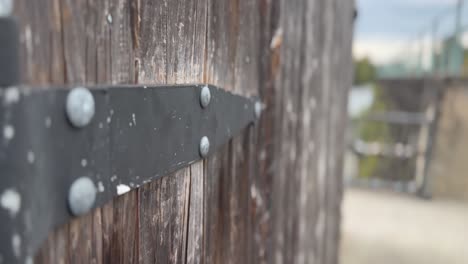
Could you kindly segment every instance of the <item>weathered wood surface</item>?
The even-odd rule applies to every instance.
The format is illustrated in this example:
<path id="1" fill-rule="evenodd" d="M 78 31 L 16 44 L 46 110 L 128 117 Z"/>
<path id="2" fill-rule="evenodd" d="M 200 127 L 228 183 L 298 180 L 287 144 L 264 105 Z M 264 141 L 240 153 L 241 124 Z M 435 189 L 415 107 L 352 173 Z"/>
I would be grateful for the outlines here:
<path id="1" fill-rule="evenodd" d="M 344 135 L 347 89 L 351 82 L 351 52 L 353 1 L 327 0 L 170 0 L 15 0 L 15 14 L 20 22 L 23 77 L 27 84 L 98 83 L 138 83 L 167 84 L 201 82 L 214 84 L 243 95 L 262 97 L 265 107 L 260 123 L 247 129 L 210 158 L 119 197 L 105 206 L 60 228 L 51 234 L 36 258 L 37 263 L 337 263 L 341 192 L 341 165 Z"/>

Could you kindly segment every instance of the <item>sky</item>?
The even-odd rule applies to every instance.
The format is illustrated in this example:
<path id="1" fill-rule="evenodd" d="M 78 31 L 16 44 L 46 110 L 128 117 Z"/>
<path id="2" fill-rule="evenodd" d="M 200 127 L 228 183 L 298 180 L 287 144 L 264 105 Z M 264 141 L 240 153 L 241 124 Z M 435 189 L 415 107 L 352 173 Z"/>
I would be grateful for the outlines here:
<path id="1" fill-rule="evenodd" d="M 408 43 L 415 45 L 415 41 L 409 42 L 419 36 L 429 46 L 431 38 L 430 34 L 434 18 L 439 17 L 439 34 L 442 35 L 453 31 L 455 8 L 457 0 L 356 0 L 356 4 L 358 9 L 358 17 L 356 21 L 355 28 L 354 55 L 359 58 L 368 57 L 375 63 L 379 64 L 388 62 L 403 50 L 410 48 Z M 463 10 L 462 24 L 468 25 L 468 0 Z"/>

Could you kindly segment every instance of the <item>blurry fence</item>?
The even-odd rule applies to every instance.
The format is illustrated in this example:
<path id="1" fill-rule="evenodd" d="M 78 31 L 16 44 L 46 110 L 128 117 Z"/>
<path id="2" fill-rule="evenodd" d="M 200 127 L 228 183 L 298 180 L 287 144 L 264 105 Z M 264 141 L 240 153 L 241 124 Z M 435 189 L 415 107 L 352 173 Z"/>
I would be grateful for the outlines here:
<path id="1" fill-rule="evenodd" d="M 454 7 L 441 13 L 439 16 L 432 18 L 419 33 L 401 46 L 401 50 L 391 62 L 377 67 L 377 73 L 379 78 L 395 78 L 429 76 L 467 76 L 468 72 L 468 55 L 467 51 L 468 43 L 468 16 L 464 16 L 465 10 L 465 1 L 459 0 Z"/>
<path id="2" fill-rule="evenodd" d="M 377 187 L 389 187 L 396 190 L 426 195 L 430 163 L 442 100 L 443 92 L 445 88 L 444 81 L 451 78 L 460 79 L 468 76 L 468 8 L 465 8 L 465 0 L 458 0 L 453 7 L 447 10 L 442 10 L 438 16 L 428 20 L 421 32 L 401 46 L 401 50 L 392 61 L 386 64 L 376 66 L 378 82 L 372 87 L 374 96 L 373 102 L 369 109 L 357 117 L 352 118 L 350 125 L 349 144 L 349 156 L 353 159 L 355 175 L 349 178 L 353 184 Z"/>
<path id="3" fill-rule="evenodd" d="M 356 176 L 352 180 L 352 184 L 363 185 L 370 185 L 374 187 L 389 187 L 401 191 L 424 194 L 426 186 L 428 163 L 430 159 L 440 100 L 440 90 L 437 82 L 420 79 L 411 80 L 405 79 L 382 80 L 373 88 L 374 102 L 368 110 L 351 121 L 349 154 L 355 156 L 356 170 Z"/>

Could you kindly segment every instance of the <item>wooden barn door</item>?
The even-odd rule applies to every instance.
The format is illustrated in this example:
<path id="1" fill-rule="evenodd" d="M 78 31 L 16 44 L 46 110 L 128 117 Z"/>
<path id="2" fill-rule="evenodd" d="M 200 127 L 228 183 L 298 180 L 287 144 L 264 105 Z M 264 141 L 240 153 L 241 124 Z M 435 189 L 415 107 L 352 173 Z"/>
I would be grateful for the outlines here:
<path id="1" fill-rule="evenodd" d="M 259 123 L 246 129 L 211 157 L 119 197 L 88 215 L 75 219 L 52 233 L 36 257 L 34 263 L 337 263 L 341 192 L 341 164 L 343 152 L 347 90 L 352 78 L 351 52 L 353 1 L 331 0 L 36 0 L 15 0 L 14 13 L 20 24 L 22 73 L 25 84 L 161 84 L 210 83 L 237 94 L 260 97 L 264 104 L 264 110 Z"/>

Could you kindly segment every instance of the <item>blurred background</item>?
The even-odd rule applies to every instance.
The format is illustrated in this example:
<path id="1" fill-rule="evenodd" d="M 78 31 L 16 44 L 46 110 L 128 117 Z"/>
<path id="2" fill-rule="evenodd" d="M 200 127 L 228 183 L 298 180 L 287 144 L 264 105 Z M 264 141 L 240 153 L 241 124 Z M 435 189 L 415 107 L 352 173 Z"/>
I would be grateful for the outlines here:
<path id="1" fill-rule="evenodd" d="M 392 263 L 468 263 L 468 2 L 461 0 L 356 0 L 355 38 L 353 50 L 355 69 L 355 81 L 349 95 L 348 109 L 349 119 L 347 138 L 348 145 L 344 173 L 345 191 L 342 211 L 341 264 Z"/>

